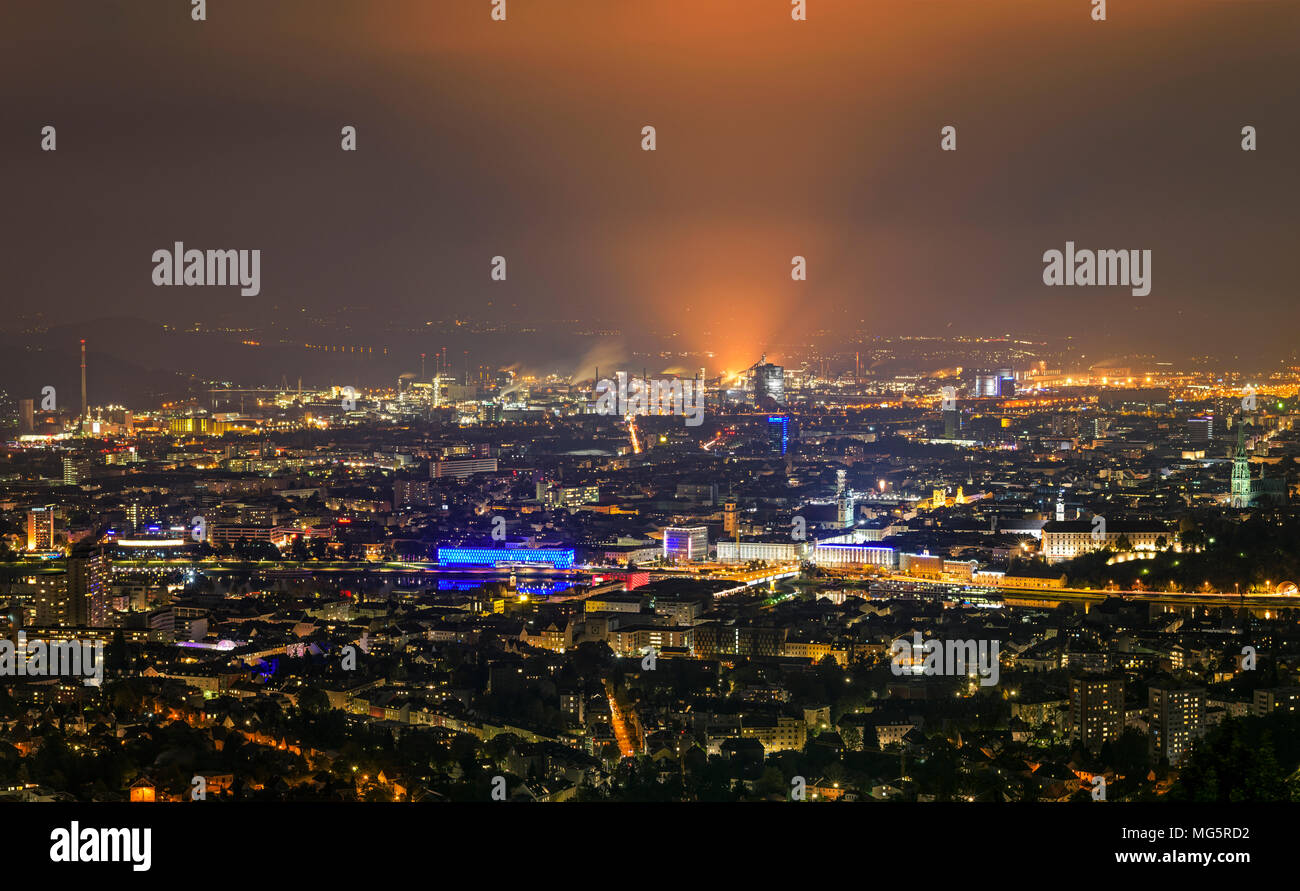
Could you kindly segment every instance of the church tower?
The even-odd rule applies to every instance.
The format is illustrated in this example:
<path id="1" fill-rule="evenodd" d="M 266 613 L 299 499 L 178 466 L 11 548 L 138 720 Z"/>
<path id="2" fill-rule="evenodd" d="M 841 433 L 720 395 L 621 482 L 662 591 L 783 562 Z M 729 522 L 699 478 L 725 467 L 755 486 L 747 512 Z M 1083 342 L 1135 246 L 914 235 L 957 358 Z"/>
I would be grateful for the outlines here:
<path id="1" fill-rule="evenodd" d="M 1239 422 L 1237 444 L 1232 454 L 1233 461 L 1231 474 L 1230 505 L 1234 508 L 1249 508 L 1251 498 L 1251 475 L 1248 456 L 1245 447 L 1243 426 Z"/>

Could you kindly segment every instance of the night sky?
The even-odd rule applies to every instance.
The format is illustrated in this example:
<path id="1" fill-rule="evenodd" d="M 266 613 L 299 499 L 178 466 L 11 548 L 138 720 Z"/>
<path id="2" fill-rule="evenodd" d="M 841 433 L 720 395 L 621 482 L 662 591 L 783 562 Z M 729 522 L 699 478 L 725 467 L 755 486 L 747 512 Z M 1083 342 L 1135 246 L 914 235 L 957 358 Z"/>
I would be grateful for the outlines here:
<path id="1" fill-rule="evenodd" d="M 207 22 L 192 22 L 188 0 L 7 0 L 0 8 L 0 168 L 4 181 L 5 327 L 15 327 L 14 314 L 42 310 L 64 321 L 110 316 L 255 325 L 342 312 L 360 331 L 458 314 L 680 330 L 684 347 L 715 350 L 727 366 L 817 329 L 926 334 L 1068 333 L 1112 347 L 1171 352 L 1289 353 L 1297 320 L 1296 209 L 1300 186 L 1300 4 L 1292 0 L 1109 0 L 1107 22 L 1091 21 L 1089 0 L 809 0 L 807 23 L 792 22 L 789 0 L 508 0 L 508 21 L 492 22 L 490 0 L 209 0 Z M 154 288 L 150 255 L 180 239 L 190 247 L 262 250 L 262 294 L 243 298 L 235 288 Z M 1085 248 L 1153 250 L 1153 292 L 1141 298 L 1122 288 L 1045 288 L 1041 254 L 1070 240 Z M 359 151 L 340 151 L 340 127 L 357 126 Z M 507 256 L 509 281 L 490 281 L 490 257 Z M 40 152 L 40 128 L 58 127 L 58 152 Z M 940 127 L 958 127 L 958 151 L 940 152 Z M 790 259 L 807 256 L 809 281 L 790 281 Z M 1240 129 L 1258 128 L 1259 151 L 1242 152 Z M 641 127 L 657 127 L 658 151 L 641 151 Z"/>

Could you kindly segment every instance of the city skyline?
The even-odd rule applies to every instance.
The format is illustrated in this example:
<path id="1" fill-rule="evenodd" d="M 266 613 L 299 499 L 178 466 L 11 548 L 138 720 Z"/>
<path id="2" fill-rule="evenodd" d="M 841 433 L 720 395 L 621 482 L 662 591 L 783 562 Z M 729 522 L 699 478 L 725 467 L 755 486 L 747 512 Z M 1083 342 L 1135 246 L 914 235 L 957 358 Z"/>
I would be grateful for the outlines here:
<path id="1" fill-rule="evenodd" d="M 1300 0 L 7 0 L 0 8 L 0 167 L 6 174 L 0 338 L 0 793 L 19 874 L 63 871 L 282 879 L 457 867 L 488 875 L 506 849 L 530 865 L 571 855 L 587 824 L 535 816 L 619 817 L 599 868 L 611 876 L 630 828 L 650 826 L 665 879 L 779 880 L 778 859 L 807 882 L 848 826 L 869 844 L 837 869 L 946 856 L 942 880 L 1018 864 L 1020 880 L 1111 865 L 1280 863 L 1300 781 L 1300 317 L 1293 258 L 1300 196 Z M 997 811 L 998 842 L 950 830 Z M 719 818 L 764 849 L 716 841 Z"/>

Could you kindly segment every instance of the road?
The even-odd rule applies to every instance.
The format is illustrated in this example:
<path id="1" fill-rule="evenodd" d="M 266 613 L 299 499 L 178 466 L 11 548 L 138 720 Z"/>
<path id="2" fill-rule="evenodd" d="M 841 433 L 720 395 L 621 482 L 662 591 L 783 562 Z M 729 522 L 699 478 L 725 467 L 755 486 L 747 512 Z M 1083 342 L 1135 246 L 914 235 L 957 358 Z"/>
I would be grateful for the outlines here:
<path id="1" fill-rule="evenodd" d="M 611 721 L 619 749 L 624 757 L 633 757 L 637 750 L 633 742 L 633 735 L 618 703 L 612 681 L 606 680 L 605 687 L 611 713 Z"/>
<path id="2" fill-rule="evenodd" d="M 894 574 L 870 577 L 898 584 L 944 590 L 954 594 L 964 594 L 997 596 L 1009 602 L 1101 602 L 1114 597 L 1150 603 L 1216 607 L 1245 607 L 1255 609 L 1281 609 L 1300 608 L 1300 597 L 1274 594 L 1253 594 L 1241 595 L 1230 593 L 1135 591 L 1077 588 L 1026 588 L 974 586 L 968 583 L 929 580 Z"/>
<path id="3" fill-rule="evenodd" d="M 629 415 L 628 420 L 628 426 L 631 446 L 634 454 L 641 454 L 643 450 L 639 439 L 639 435 L 636 423 L 636 419 L 634 415 Z"/>

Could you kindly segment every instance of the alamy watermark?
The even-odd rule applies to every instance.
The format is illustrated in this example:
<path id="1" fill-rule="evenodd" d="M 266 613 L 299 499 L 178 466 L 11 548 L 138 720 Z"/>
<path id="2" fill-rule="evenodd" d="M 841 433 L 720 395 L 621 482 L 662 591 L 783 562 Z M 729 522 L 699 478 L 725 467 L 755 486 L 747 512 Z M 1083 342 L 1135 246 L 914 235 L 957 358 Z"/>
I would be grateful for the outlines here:
<path id="1" fill-rule="evenodd" d="M 260 292 L 260 250 L 186 250 L 183 242 L 175 242 L 173 250 L 159 249 L 151 255 L 155 266 L 152 276 L 154 286 L 179 286 L 240 285 L 242 296 L 257 296 Z"/>
<path id="2" fill-rule="evenodd" d="M 977 675 L 981 686 L 997 685 L 1000 675 L 999 656 L 999 640 L 947 640 L 933 639 L 923 640 L 920 632 L 913 632 L 913 639 L 898 638 L 890 645 L 891 669 L 894 675 L 955 676 Z"/>
<path id="3" fill-rule="evenodd" d="M 56 677 L 61 676 L 82 677 L 85 686 L 98 686 L 102 683 L 104 670 L 103 641 L 76 640 L 50 641 L 38 639 L 28 640 L 24 630 L 16 634 L 17 643 L 8 639 L 0 639 L 0 677 Z"/>
<path id="4" fill-rule="evenodd" d="M 148 871 L 151 866 L 151 828 L 146 827 L 112 828 L 81 827 L 77 821 L 72 821 L 68 828 L 55 828 L 50 835 L 51 845 L 49 854 L 51 862 L 60 863 L 93 862 L 121 862 L 131 864 L 133 871 L 141 872 Z"/>
<path id="5" fill-rule="evenodd" d="M 671 414 L 684 416 L 686 426 L 698 426 L 702 424 L 704 411 L 704 384 L 702 380 L 686 379 L 629 379 L 625 371 L 616 373 L 617 380 L 602 379 L 597 385 L 596 414 L 627 416 L 654 414 Z"/>
<path id="6" fill-rule="evenodd" d="M 1148 296 L 1151 290 L 1152 250 L 1076 250 L 1074 241 L 1067 241 L 1065 253 L 1054 249 L 1045 252 L 1042 259 L 1045 264 L 1042 281 L 1049 286 L 1130 286 L 1132 296 Z"/>

